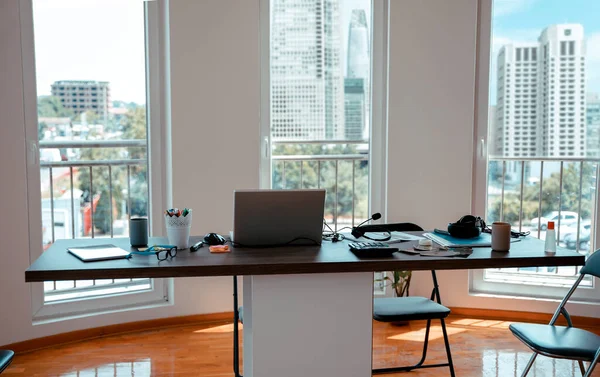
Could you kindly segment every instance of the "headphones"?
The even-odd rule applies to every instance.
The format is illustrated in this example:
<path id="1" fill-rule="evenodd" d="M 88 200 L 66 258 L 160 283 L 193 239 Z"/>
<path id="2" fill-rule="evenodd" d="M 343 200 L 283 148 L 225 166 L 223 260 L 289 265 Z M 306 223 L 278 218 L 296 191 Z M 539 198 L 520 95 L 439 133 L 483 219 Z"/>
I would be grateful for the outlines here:
<path id="1" fill-rule="evenodd" d="M 391 239 L 391 233 L 386 229 L 382 229 L 383 232 L 387 233 L 387 235 L 381 238 L 372 238 L 364 234 L 367 232 L 371 232 L 375 230 L 364 227 L 363 229 L 362 225 L 367 222 L 373 220 L 377 220 L 382 217 L 380 213 L 374 213 L 370 218 L 364 221 L 357 226 L 352 228 L 351 235 L 357 239 L 361 237 L 374 241 L 387 241 Z"/>
<path id="2" fill-rule="evenodd" d="M 462 217 L 456 222 L 448 224 L 448 231 L 452 237 L 461 238 L 471 238 L 478 237 L 481 233 L 486 227 L 484 220 L 479 217 L 476 217 L 472 215 L 466 215 Z"/>

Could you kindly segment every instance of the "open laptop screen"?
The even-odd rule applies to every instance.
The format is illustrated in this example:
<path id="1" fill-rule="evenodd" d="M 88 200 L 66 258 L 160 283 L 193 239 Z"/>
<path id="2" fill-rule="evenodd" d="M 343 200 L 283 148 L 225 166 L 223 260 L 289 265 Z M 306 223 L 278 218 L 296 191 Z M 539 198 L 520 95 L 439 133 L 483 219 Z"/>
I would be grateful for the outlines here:
<path id="1" fill-rule="evenodd" d="M 321 189 L 308 190 L 234 190 L 234 215 L 233 238 L 234 245 L 242 247 L 263 247 L 281 245 L 320 245 L 322 240 L 322 234 L 325 198 L 326 190 Z"/>

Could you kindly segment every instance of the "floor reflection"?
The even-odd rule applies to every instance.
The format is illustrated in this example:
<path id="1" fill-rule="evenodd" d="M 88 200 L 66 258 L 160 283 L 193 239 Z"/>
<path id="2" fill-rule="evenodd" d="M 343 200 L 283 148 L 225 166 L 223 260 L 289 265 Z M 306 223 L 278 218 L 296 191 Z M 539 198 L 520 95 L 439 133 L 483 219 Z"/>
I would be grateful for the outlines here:
<path id="1" fill-rule="evenodd" d="M 191 325 L 125 334 L 88 340 L 17 355 L 9 368 L 3 372 L 2 377 L 87 377 L 216 377 L 233 376 L 232 361 L 232 324 Z M 462 377 L 519 377 L 532 353 L 507 328 L 510 322 L 472 318 L 451 317 L 446 320 L 456 375 Z M 385 323 L 373 322 L 373 363 L 375 368 L 415 364 L 421 356 L 426 321 L 415 321 L 403 326 L 395 326 Z M 528 377 L 573 377 L 581 375 L 576 362 L 539 356 Z M 439 323 L 432 323 L 432 335 L 426 363 L 436 363 L 445 362 L 446 356 Z M 389 374 L 388 377 L 445 377 L 449 375 L 447 367 L 413 370 L 409 373 Z M 592 376 L 600 377 L 599 368 Z"/>
<path id="2" fill-rule="evenodd" d="M 148 377 L 152 376 L 152 366 L 151 359 L 144 359 L 142 360 L 138 360 L 131 362 L 122 362 L 105 364 L 97 367 L 84 369 L 66 373 L 60 375 L 60 377 L 134 377 Z"/>

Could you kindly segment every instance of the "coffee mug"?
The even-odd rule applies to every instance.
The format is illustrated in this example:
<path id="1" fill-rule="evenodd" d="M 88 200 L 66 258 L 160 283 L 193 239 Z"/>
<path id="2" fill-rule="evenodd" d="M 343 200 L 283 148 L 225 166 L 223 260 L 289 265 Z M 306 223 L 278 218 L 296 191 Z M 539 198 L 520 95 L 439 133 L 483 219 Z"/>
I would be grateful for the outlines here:
<path id="1" fill-rule="evenodd" d="M 506 222 L 492 222 L 492 239 L 491 246 L 494 251 L 509 251 L 510 247 L 511 229 L 511 225 Z"/>
<path id="2" fill-rule="evenodd" d="M 135 247 L 142 246 L 146 246 L 148 243 L 148 218 L 133 218 L 129 220 L 129 230 L 130 244 Z"/>

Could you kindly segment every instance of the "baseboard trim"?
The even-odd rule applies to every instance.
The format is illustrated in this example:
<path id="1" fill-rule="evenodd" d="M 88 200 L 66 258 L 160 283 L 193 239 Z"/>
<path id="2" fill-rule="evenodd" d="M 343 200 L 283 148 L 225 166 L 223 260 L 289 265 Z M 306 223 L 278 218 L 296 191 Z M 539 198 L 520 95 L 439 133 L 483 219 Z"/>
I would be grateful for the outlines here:
<path id="1" fill-rule="evenodd" d="M 489 319 L 516 322 L 549 323 L 553 315 L 548 313 L 516 311 L 489 309 L 470 308 L 450 307 L 452 316 Z M 600 318 L 577 316 L 570 316 L 574 326 L 586 328 L 600 328 Z M 560 316 L 557 324 L 562 325 L 566 325 L 566 322 L 563 316 Z"/>
<path id="2" fill-rule="evenodd" d="M 23 353 L 50 347 L 62 344 L 77 342 L 95 338 L 127 333 L 163 328 L 174 327 L 197 324 L 199 325 L 215 323 L 222 323 L 231 322 L 233 318 L 233 312 L 222 312 L 220 313 L 215 313 L 162 318 L 150 320 L 131 322 L 81 330 L 32 339 L 26 341 L 0 346 L 1 349 L 10 349 L 17 353 Z"/>
<path id="3" fill-rule="evenodd" d="M 23 353 L 63 344 L 77 342 L 95 338 L 134 332 L 181 326 L 232 322 L 233 312 L 215 313 L 172 317 L 110 325 L 102 327 L 73 331 L 1 346 L 2 349 L 10 349 L 18 353 Z M 546 323 L 550 321 L 552 314 L 542 313 L 472 308 L 451 307 L 451 316 L 512 321 Z M 573 316 L 572 321 L 577 327 L 592 328 L 600 328 L 600 318 Z M 565 324 L 564 319 L 561 315 L 558 324 Z"/>

